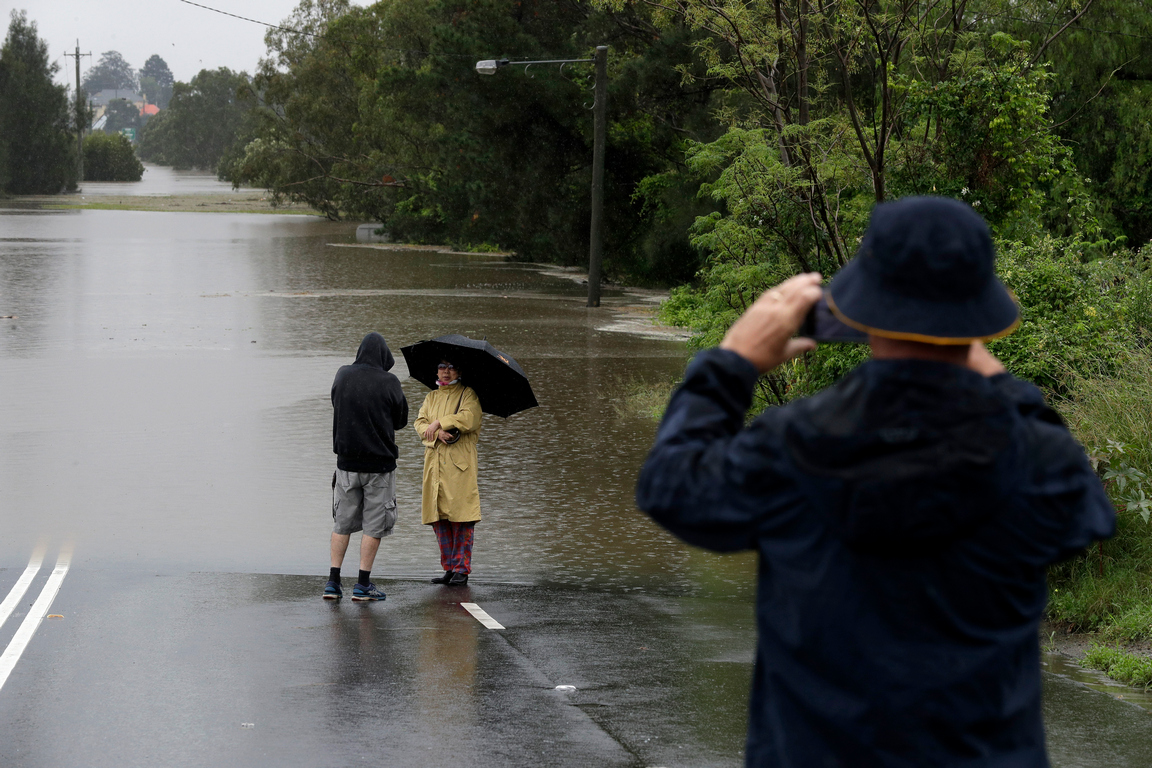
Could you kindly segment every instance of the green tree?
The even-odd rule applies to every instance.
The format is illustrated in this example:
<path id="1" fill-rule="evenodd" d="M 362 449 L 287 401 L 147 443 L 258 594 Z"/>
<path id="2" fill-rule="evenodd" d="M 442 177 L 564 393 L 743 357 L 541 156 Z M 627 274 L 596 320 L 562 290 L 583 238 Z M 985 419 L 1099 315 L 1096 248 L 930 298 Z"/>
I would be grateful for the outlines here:
<path id="1" fill-rule="evenodd" d="M 1107 252 L 1112 244 L 1095 218 L 1089 193 L 1050 123 L 1048 86 L 1051 80 L 1028 43 L 1019 41 L 985 21 L 991 5 L 931 3 L 927 9 L 915 0 L 839 1 L 819 5 L 735 0 L 652 1 L 666 23 L 686 24 L 704 33 L 695 44 L 711 75 L 731 83 L 731 94 L 720 115 L 729 128 L 717 141 L 689 145 L 687 170 L 702 181 L 701 193 L 715 199 L 720 209 L 693 224 L 692 241 L 709 255 L 696 285 L 678 290 L 664 311 L 667 318 L 699 329 L 701 345 L 715 343 L 725 327 L 767 287 L 800 271 L 817 270 L 830 277 L 851 257 L 874 203 L 905 194 L 949 194 L 969 200 L 987 217 L 1000 241 L 1027 243 L 1047 230 L 1072 238 L 1063 245 L 1088 257 Z M 780 370 L 761 381 L 762 403 L 778 403 L 826 384 L 862 359 L 856 350 L 821 348 L 806 361 Z M 1052 380 L 1056 366 L 1047 365 L 1033 377 Z"/>
<path id="2" fill-rule="evenodd" d="M 681 71 L 701 68 L 689 44 L 691 30 L 656 28 L 645 9 L 598 13 L 582 2 L 419 0 L 387 0 L 359 10 L 342 2 L 307 2 L 266 38 L 270 52 L 254 81 L 262 100 L 257 137 L 227 171 L 234 181 L 263 185 L 277 195 L 307 202 L 334 217 L 348 215 L 381 220 L 398 237 L 419 241 L 499 244 L 525 257 L 578 264 L 587 262 L 592 132 L 590 108 L 594 100 L 589 66 L 507 68 L 494 78 L 479 77 L 472 68 L 476 60 L 504 56 L 525 59 L 588 58 L 597 43 L 611 42 L 606 198 L 607 271 L 636 279 L 681 280 L 696 270 L 698 255 L 684 237 L 684 215 L 712 207 L 694 199 L 694 192 L 653 184 L 641 195 L 640 180 L 682 163 L 685 138 L 707 139 L 716 134 L 709 112 L 718 82 L 683 88 Z M 284 31 L 303 28 L 307 36 Z"/>
<path id="3" fill-rule="evenodd" d="M 85 180 L 92 181 L 139 181 L 142 177 L 144 170 L 143 166 L 135 155 L 130 141 L 124 135 L 98 132 L 87 136 L 83 144 Z"/>
<path id="4" fill-rule="evenodd" d="M 1138 246 L 1152 239 L 1152 62 L 1146 54 L 1152 35 L 1152 15 L 1144 0 L 1110 0 L 1080 5 L 1083 15 L 1056 39 L 1045 45 L 1053 30 L 1028 20 L 1038 18 L 1030 13 L 1011 13 L 999 22 L 1015 36 L 1031 41 L 1035 50 L 1043 47 L 1040 60 L 1047 62 L 1052 73 L 1052 118 L 1058 133 L 1073 147 L 1076 166 L 1096 184 L 1094 191 L 1104 202 L 1100 214 L 1116 221 L 1132 245 Z"/>
<path id="5" fill-rule="evenodd" d="M 165 61 L 159 55 L 153 54 L 145 63 L 139 73 L 141 91 L 148 101 L 162 109 L 167 108 L 175 81 L 171 71 Z"/>
<path id="6" fill-rule="evenodd" d="M 172 98 L 167 109 L 148 120 L 140 135 L 139 150 L 142 159 L 179 168 L 198 168 L 215 170 L 231 145 L 238 139 L 252 103 L 240 99 L 237 93 L 250 89 L 248 75 L 221 68 L 214 70 L 202 70 L 188 83 L 175 82 Z"/>
<path id="7" fill-rule="evenodd" d="M 136 106 L 124 99 L 112 99 L 107 106 L 105 114 L 107 118 L 103 131 L 110 134 L 119 133 L 126 128 L 139 129 L 142 123 L 140 113 Z"/>
<path id="8" fill-rule="evenodd" d="M 7 35 L 0 53 L 0 190 L 17 194 L 52 194 L 76 187 L 73 120 L 66 88 L 52 82 L 59 65 L 51 63 L 46 43 L 38 37 L 35 23 L 28 20 L 26 13 L 13 11 Z"/>
<path id="9" fill-rule="evenodd" d="M 83 81 L 83 87 L 89 94 L 95 94 L 102 90 L 121 90 L 134 91 L 137 87 L 137 80 L 135 72 L 118 51 L 107 51 L 102 54 L 100 60 L 86 72 Z"/>

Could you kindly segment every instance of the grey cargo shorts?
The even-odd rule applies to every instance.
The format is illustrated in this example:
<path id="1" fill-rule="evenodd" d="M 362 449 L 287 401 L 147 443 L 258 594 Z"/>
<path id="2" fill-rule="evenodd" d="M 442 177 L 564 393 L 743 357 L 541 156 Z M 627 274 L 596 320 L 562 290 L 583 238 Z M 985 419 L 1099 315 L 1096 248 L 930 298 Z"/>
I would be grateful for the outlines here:
<path id="1" fill-rule="evenodd" d="M 397 509 L 395 493 L 395 472 L 377 473 L 357 473 L 337 469 L 334 477 L 332 510 L 334 525 L 333 531 L 337 534 L 346 535 L 363 530 L 364 534 L 376 538 L 382 538 L 391 535 L 397 516 Z"/>

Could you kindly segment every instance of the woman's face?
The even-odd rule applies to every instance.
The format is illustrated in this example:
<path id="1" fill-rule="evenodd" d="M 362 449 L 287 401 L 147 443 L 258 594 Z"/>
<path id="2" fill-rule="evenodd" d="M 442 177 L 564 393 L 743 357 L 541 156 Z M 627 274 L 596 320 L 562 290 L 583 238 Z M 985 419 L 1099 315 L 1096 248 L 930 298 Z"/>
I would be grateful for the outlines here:
<path id="1" fill-rule="evenodd" d="M 441 361 L 438 367 L 438 379 L 440 382 L 447 383 L 452 381 L 458 377 L 458 373 L 453 364 L 447 361 Z"/>

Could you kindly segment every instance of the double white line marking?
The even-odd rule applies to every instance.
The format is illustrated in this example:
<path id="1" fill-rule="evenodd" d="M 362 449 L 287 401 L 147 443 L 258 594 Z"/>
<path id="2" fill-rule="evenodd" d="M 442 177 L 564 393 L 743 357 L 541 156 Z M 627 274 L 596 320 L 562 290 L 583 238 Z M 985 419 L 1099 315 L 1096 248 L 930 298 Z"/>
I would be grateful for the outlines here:
<path id="1" fill-rule="evenodd" d="M 0 658 L 0 689 L 4 686 L 13 669 L 50 608 L 70 567 L 71 551 L 67 548 L 60 553 L 56 566 L 40 594 Z M 2 626 L 13 612 L 27 591 L 43 562 L 44 550 L 41 548 L 34 552 L 26 569 L 8 595 L 0 605 L 0 626 Z"/>

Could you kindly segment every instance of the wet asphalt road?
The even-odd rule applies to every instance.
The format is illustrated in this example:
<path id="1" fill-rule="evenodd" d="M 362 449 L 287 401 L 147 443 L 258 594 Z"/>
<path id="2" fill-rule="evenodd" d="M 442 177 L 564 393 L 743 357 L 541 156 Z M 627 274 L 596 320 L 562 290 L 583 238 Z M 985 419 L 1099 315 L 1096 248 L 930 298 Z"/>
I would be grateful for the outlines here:
<path id="1" fill-rule="evenodd" d="M 313 577 L 193 573 L 167 576 L 72 570 L 50 611 L 64 618 L 45 620 L 0 695 L 0 765 L 10 768 L 58 766 L 341 766 L 365 764 L 403 766 L 737 766 L 742 762 L 745 705 L 754 640 L 748 603 L 606 594 L 561 587 L 477 583 L 465 588 L 446 588 L 410 580 L 378 580 L 389 598 L 379 604 L 321 600 L 321 580 Z M 2 648 L 46 579 L 47 566 L 37 578 L 21 609 L 0 632 Z M 475 602 L 506 629 L 486 629 L 459 604 Z M 6 594 L 20 570 L 0 571 L 0 594 Z"/>
<path id="2" fill-rule="evenodd" d="M 567 586 L 477 582 L 465 588 L 440 587 L 412 579 L 374 579 L 389 595 L 383 603 L 326 602 L 319 597 L 323 577 L 204 573 L 168 574 L 92 570 L 72 569 L 42 624 L 0 692 L 0 766 L 7 768 L 130 768 L 136 766 L 628 766 L 742 766 L 744 723 L 755 638 L 750 604 L 744 600 L 608 592 Z M 1045 674 L 1045 713 L 1050 757 L 1055 768 L 1136 768 L 1152 765 L 1152 716 L 1122 696 L 1137 697 L 1129 688 L 1078 683 L 1073 674 Z M 9 645 L 51 571 L 51 558 L 0 633 L 0 649 Z M 475 603 L 504 629 L 487 629 L 460 604 Z M 23 569 L 0 569 L 0 596 L 8 593 Z"/>

